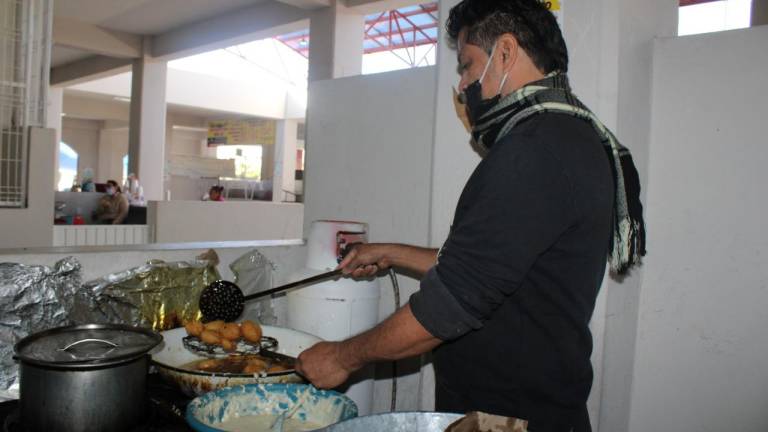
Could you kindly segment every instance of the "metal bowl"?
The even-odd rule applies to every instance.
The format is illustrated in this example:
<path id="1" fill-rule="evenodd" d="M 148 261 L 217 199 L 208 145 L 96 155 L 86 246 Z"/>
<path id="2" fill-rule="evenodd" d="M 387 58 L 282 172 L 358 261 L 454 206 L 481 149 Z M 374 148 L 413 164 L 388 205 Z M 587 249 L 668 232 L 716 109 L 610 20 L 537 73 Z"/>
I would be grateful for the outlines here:
<path id="1" fill-rule="evenodd" d="M 396 412 L 360 417 L 338 423 L 319 430 L 325 432 L 357 432 L 361 431 L 370 432 L 442 432 L 452 423 L 463 417 L 461 414 L 457 414 L 430 412 Z"/>
<path id="2" fill-rule="evenodd" d="M 176 328 L 162 333 L 164 341 L 160 348 L 152 353 L 152 361 L 159 373 L 165 380 L 175 384 L 186 394 L 190 396 L 197 396 L 221 388 L 239 385 L 262 383 L 304 383 L 304 379 L 292 371 L 288 371 L 258 375 L 219 373 L 214 373 L 184 369 L 182 366 L 206 358 L 191 352 L 184 347 L 183 342 L 186 332 L 184 328 Z M 302 332 L 286 328 L 267 326 L 262 326 L 264 335 L 276 338 L 279 344 L 276 352 L 296 358 L 304 350 L 321 341 L 318 337 Z"/>

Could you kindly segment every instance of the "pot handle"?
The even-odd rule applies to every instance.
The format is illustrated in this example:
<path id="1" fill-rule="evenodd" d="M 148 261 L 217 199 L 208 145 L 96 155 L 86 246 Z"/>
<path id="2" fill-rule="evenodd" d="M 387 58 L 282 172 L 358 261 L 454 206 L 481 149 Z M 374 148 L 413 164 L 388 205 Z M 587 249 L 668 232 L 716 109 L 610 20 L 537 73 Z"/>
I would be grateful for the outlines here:
<path id="1" fill-rule="evenodd" d="M 94 339 L 88 338 L 90 339 L 83 339 L 72 343 L 63 348 L 60 348 L 57 350 L 62 351 L 66 351 L 75 346 L 79 345 L 83 343 L 94 342 L 98 342 L 103 343 L 109 345 L 113 348 L 115 348 L 119 346 L 117 344 L 110 341 L 99 339 Z"/>

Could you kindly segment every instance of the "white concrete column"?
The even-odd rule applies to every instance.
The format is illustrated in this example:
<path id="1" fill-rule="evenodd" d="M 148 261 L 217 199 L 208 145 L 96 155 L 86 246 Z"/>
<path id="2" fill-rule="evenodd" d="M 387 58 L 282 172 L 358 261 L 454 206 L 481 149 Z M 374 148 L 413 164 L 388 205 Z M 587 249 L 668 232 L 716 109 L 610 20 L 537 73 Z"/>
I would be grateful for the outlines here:
<path id="1" fill-rule="evenodd" d="M 768 0 L 752 0 L 751 22 L 751 26 L 768 25 Z"/>
<path id="2" fill-rule="evenodd" d="M 165 149 L 166 135 L 166 96 L 167 62 L 163 61 L 153 61 L 147 58 L 134 59 L 132 70 L 132 82 L 129 139 L 129 172 L 135 172 L 140 179 L 147 200 L 164 200 Z"/>
<path id="3" fill-rule="evenodd" d="M 261 180 L 274 180 L 275 158 L 276 150 L 275 152 L 276 145 L 262 145 L 262 161 Z"/>
<path id="4" fill-rule="evenodd" d="M 55 146 L 54 150 L 56 154 L 54 158 L 54 190 L 58 189 L 59 175 L 59 159 L 58 155 L 62 132 L 63 97 L 63 88 L 59 87 L 49 87 L 48 91 L 47 100 L 46 128 L 55 130 Z"/>
<path id="5" fill-rule="evenodd" d="M 325 80 L 349 76 L 360 75 L 362 71 L 363 41 L 365 26 L 365 15 L 345 6 L 340 0 L 332 0 L 331 6 L 313 12 L 310 19 L 309 79 L 309 81 Z"/>
<path id="6" fill-rule="evenodd" d="M 296 200 L 295 191 L 295 177 L 298 122 L 295 120 L 284 120 L 277 123 L 273 184 L 273 201 L 280 202 L 284 201 L 293 202 Z"/>
<path id="7" fill-rule="evenodd" d="M 98 171 L 97 181 L 103 182 L 109 179 L 120 179 L 122 174 L 122 159 L 128 150 L 128 127 L 121 122 L 117 121 L 106 121 L 103 129 L 100 130 L 99 148 Z"/>
<path id="8" fill-rule="evenodd" d="M 620 141 L 631 150 L 641 179 L 643 192 L 641 199 L 646 202 L 644 194 L 647 181 L 647 165 L 650 143 L 653 42 L 655 38 L 675 36 L 677 31 L 678 2 L 674 0 L 585 0 L 581 2 L 563 2 L 564 33 L 571 55 L 571 67 L 570 74 L 575 93 L 581 97 L 616 134 Z M 606 276 L 591 325 L 595 347 L 592 359 L 595 372 L 592 395 L 588 403 L 594 431 L 634 431 L 638 425 L 632 425 L 634 365 L 643 269 L 638 267 L 620 281 Z"/>

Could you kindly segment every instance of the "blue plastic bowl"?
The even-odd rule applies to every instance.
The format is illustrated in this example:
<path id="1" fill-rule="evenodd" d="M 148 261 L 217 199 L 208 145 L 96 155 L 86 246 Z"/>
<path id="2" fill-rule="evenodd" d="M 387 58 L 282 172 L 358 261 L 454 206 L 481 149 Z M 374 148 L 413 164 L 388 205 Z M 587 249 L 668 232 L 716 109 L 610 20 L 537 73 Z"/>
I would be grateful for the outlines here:
<path id="1" fill-rule="evenodd" d="M 358 413 L 356 404 L 349 397 L 334 391 L 319 390 L 306 384 L 250 384 L 224 388 L 199 396 L 190 402 L 186 411 L 186 420 L 193 429 L 200 432 L 222 432 L 216 426 L 226 420 L 243 416 L 278 415 L 294 406 L 308 388 L 310 393 L 293 416 L 296 419 L 317 424 L 323 427 L 342 421 L 357 417 Z"/>

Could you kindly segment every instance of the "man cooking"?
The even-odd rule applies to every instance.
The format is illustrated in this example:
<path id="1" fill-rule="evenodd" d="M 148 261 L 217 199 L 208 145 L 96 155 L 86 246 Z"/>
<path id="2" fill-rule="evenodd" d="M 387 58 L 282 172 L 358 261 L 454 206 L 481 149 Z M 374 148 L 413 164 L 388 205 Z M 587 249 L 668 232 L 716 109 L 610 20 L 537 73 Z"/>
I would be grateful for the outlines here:
<path id="1" fill-rule="evenodd" d="M 523 420 L 531 432 L 591 430 L 585 404 L 592 384 L 590 319 L 609 256 L 612 269 L 622 274 L 646 252 L 638 176 L 628 151 L 571 92 L 567 79 L 568 55 L 557 21 L 539 0 L 513 0 L 503 1 L 465 0 L 451 9 L 446 28 L 451 43 L 457 48 L 461 98 L 471 127 L 473 141 L 485 154 L 465 186 L 458 203 L 449 236 L 440 250 L 395 244 L 372 244 L 355 246 L 340 265 L 346 275 L 369 277 L 391 266 L 423 275 L 420 289 L 407 304 L 375 328 L 342 342 L 321 342 L 300 355 L 297 369 L 318 387 L 333 388 L 343 383 L 351 373 L 369 362 L 400 359 L 434 350 L 437 410 L 462 413 L 476 411 Z"/>

